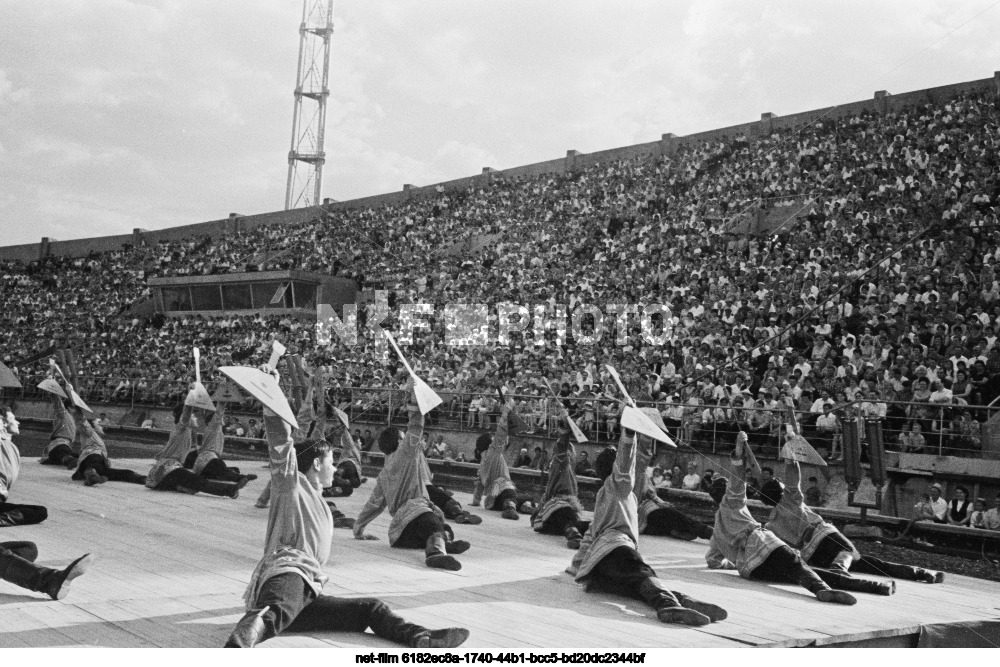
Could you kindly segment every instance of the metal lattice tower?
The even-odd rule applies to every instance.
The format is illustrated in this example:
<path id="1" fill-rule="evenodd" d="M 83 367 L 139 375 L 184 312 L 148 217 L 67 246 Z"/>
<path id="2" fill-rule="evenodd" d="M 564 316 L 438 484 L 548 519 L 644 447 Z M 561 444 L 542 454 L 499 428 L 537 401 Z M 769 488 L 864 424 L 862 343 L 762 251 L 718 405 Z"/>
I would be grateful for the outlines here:
<path id="1" fill-rule="evenodd" d="M 330 42 L 333 31 L 333 0 L 303 0 L 303 20 L 300 26 L 300 45 L 294 106 L 291 147 L 288 158 L 289 164 L 285 210 L 321 204 L 322 169 L 325 162 L 324 141 L 327 99 L 329 95 L 328 85 Z"/>

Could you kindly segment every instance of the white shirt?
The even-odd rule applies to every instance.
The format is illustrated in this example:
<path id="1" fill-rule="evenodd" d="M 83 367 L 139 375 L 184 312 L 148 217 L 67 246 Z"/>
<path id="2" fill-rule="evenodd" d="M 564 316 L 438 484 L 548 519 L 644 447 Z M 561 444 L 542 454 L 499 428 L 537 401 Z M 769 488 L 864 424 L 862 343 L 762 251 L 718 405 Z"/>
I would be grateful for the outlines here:
<path id="1" fill-rule="evenodd" d="M 682 488 L 688 490 L 700 490 L 701 476 L 696 473 L 692 473 L 684 476 L 682 483 Z"/>

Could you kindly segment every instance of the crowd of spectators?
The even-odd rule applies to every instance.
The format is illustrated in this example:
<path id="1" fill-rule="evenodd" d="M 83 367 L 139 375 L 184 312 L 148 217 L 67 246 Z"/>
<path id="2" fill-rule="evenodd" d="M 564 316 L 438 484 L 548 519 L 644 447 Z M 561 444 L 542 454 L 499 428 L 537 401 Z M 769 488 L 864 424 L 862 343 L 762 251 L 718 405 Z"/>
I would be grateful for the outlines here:
<path id="1" fill-rule="evenodd" d="M 0 264 L 0 358 L 27 379 L 44 370 L 40 363 L 19 363 L 59 344 L 75 350 L 82 389 L 92 398 L 169 404 L 177 400 L 191 374 L 190 347 L 199 345 L 207 378 L 218 366 L 249 361 L 276 336 L 328 373 L 331 398 L 354 413 L 391 416 L 398 408 L 399 366 L 382 341 L 363 336 L 358 346 L 319 345 L 311 322 L 266 314 L 174 317 L 132 317 L 129 307 L 149 296 L 149 276 L 224 273 L 276 268 L 301 269 L 354 278 L 362 289 L 388 290 L 387 330 L 397 328 L 400 303 L 432 303 L 438 307 L 407 352 L 418 373 L 447 399 L 435 418 L 453 418 L 474 428 L 488 428 L 496 411 L 495 386 L 505 385 L 529 431 L 548 432 L 563 402 L 587 434 L 596 440 L 615 437 L 617 409 L 601 396 L 613 387 L 604 364 L 619 368 L 634 399 L 656 405 L 670 430 L 690 442 L 724 439 L 742 429 L 763 447 L 777 444 L 787 420 L 783 402 L 794 402 L 802 426 L 837 458 L 841 423 L 858 415 L 884 419 L 889 447 L 907 451 L 980 451 L 987 404 L 1000 395 L 1000 303 L 997 153 L 1000 121 L 996 97 L 984 91 L 886 113 L 866 112 L 752 138 L 741 136 L 679 146 L 675 153 L 599 163 L 574 172 L 513 178 L 497 173 L 488 182 L 383 206 L 325 212 L 307 223 L 285 226 L 265 225 L 219 239 L 206 237 L 139 246 L 85 258 Z M 447 346 L 443 304 L 487 304 L 494 341 L 499 304 L 543 305 L 548 316 L 594 307 L 605 313 L 603 334 L 591 336 L 597 321 L 584 314 L 582 337 L 513 333 L 508 345 Z M 666 305 L 664 345 L 645 340 L 636 321 L 615 332 L 608 305 Z M 753 218 L 758 209 L 793 202 L 801 217 L 760 237 L 735 232 L 735 222 Z M 448 251 L 485 234 L 496 239 L 475 255 Z M 358 318 L 375 316 L 371 305 Z M 549 396 L 546 379 L 560 396 Z"/>

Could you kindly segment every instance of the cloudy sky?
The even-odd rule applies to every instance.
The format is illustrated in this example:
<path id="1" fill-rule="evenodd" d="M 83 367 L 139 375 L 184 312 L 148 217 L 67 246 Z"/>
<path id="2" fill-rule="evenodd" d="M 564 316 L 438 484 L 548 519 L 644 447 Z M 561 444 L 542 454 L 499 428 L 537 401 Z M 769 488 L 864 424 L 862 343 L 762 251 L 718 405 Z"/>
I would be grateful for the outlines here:
<path id="1" fill-rule="evenodd" d="M 401 189 L 403 182 L 424 185 L 481 172 L 482 167 L 504 168 L 563 156 L 568 148 L 585 152 L 655 140 L 665 131 L 680 135 L 753 120 L 766 110 L 780 115 L 870 97 L 876 89 L 899 92 L 988 77 L 1000 68 L 1000 0 L 783 2 L 524 0 L 421 0 L 417 2 L 337 1 L 335 11 L 323 196 L 342 200 Z M 0 245 L 131 232 L 134 227 L 152 229 L 283 208 L 302 0 L 80 0 L 76 1 L 0 0 Z"/>

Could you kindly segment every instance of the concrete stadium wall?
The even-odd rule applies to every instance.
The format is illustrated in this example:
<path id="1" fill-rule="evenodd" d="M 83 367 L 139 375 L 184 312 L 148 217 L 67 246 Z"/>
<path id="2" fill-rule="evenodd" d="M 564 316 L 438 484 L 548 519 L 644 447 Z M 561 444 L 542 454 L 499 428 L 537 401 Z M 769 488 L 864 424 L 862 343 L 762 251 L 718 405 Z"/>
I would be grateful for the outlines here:
<path id="1" fill-rule="evenodd" d="M 571 150 L 566 157 L 502 170 L 485 169 L 482 174 L 421 187 L 407 185 L 400 191 L 339 202 L 327 201 L 322 208 L 332 211 L 402 204 L 414 197 L 432 194 L 440 186 L 447 190 L 464 189 L 475 185 L 488 183 L 498 174 L 508 178 L 528 177 L 548 173 L 563 173 L 588 167 L 598 162 L 606 162 L 643 155 L 669 155 L 681 146 L 732 138 L 741 133 L 752 138 L 769 135 L 773 131 L 800 128 L 819 119 L 843 117 L 864 111 L 886 112 L 898 110 L 906 106 L 934 102 L 960 93 L 987 90 L 1000 95 L 1000 72 L 995 72 L 993 77 L 893 95 L 880 90 L 870 99 L 783 116 L 763 113 L 760 120 L 679 137 L 666 133 L 657 141 L 584 154 Z M 117 250 L 127 243 L 136 244 L 141 240 L 153 245 L 159 240 L 173 240 L 199 235 L 208 235 L 214 238 L 266 224 L 296 224 L 310 220 L 320 211 L 321 206 L 246 216 L 232 213 L 229 218 L 154 231 L 135 230 L 133 234 L 66 241 L 43 239 L 40 243 L 0 247 L 0 261 L 32 261 L 49 255 L 79 257 L 90 253 Z"/>

